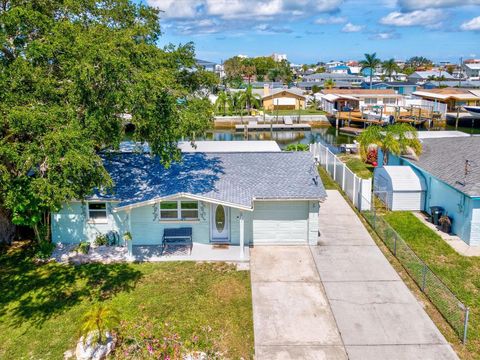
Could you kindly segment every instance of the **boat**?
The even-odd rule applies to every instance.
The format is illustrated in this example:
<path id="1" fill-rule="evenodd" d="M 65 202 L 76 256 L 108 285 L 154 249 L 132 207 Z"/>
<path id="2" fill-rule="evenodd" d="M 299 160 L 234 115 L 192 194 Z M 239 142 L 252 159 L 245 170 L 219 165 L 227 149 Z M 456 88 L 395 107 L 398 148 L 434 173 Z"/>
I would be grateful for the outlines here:
<path id="1" fill-rule="evenodd" d="M 464 109 L 468 112 L 474 117 L 476 118 L 480 118 L 480 106 L 464 106 Z"/>

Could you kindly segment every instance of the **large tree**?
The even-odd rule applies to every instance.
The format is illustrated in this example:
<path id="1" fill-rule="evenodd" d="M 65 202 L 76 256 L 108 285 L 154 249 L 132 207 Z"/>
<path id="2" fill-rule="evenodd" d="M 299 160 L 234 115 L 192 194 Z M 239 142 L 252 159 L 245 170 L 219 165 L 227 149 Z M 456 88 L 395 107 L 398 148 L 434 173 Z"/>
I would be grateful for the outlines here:
<path id="1" fill-rule="evenodd" d="M 107 190 L 113 183 L 103 167 L 100 155 L 103 150 L 117 147 L 124 136 L 124 127 L 128 118 L 135 125 L 134 140 L 150 142 L 152 153 L 166 164 L 179 157 L 176 145 L 181 136 L 193 137 L 209 125 L 211 118 L 211 107 L 208 100 L 197 95 L 198 88 L 208 82 L 200 69 L 196 69 L 193 44 L 157 48 L 156 44 L 161 34 L 157 9 L 125 0 L 0 0 L 0 213 L 7 221 L 33 227 L 38 239 L 48 238 L 49 213 L 72 199 L 81 199 L 92 193 L 94 188 Z"/>
<path id="2" fill-rule="evenodd" d="M 372 89 L 373 78 L 375 71 L 376 67 L 380 65 L 381 61 L 378 57 L 377 59 L 376 53 L 369 54 L 365 53 L 364 56 L 365 56 L 364 60 L 363 60 L 359 62 L 362 71 L 366 69 L 369 69 L 370 86 L 370 89 Z"/>

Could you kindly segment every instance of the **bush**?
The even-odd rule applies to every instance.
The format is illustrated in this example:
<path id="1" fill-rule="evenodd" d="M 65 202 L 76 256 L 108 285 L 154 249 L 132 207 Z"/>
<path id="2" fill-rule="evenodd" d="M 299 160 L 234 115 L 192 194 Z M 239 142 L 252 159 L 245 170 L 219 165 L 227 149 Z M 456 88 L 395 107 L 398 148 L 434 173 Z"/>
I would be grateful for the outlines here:
<path id="1" fill-rule="evenodd" d="M 43 241 L 38 244 L 37 245 L 35 251 L 35 257 L 39 259 L 45 260 L 51 257 L 51 255 L 56 246 L 56 245 L 50 242 L 44 241 Z"/>
<path id="2" fill-rule="evenodd" d="M 86 242 L 81 242 L 76 246 L 75 251 L 84 254 L 88 254 L 90 247 L 90 243 Z"/>
<path id="3" fill-rule="evenodd" d="M 109 245 L 109 240 L 106 234 L 100 234 L 95 238 L 94 243 L 95 246 L 100 246 Z"/>
<path id="4" fill-rule="evenodd" d="M 289 144 L 285 149 L 285 151 L 309 151 L 309 145 L 307 144 L 303 144 L 300 143 L 296 144 Z"/>

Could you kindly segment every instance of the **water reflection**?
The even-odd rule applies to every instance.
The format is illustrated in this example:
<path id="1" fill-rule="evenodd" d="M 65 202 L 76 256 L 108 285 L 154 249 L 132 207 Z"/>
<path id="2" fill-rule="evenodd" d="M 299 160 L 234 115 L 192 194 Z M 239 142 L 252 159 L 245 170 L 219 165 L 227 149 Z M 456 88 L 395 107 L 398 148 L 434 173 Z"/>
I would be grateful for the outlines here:
<path id="1" fill-rule="evenodd" d="M 283 131 L 261 132 L 250 132 L 247 134 L 233 130 L 214 130 L 207 132 L 204 138 L 198 140 L 230 141 L 239 140 L 273 140 L 277 142 L 281 148 L 283 148 L 290 144 L 300 143 L 307 144 L 319 142 L 323 143 L 334 144 L 352 143 L 354 138 L 355 137 L 339 133 L 336 129 L 332 127 L 324 128 L 313 129 L 309 131 Z"/>

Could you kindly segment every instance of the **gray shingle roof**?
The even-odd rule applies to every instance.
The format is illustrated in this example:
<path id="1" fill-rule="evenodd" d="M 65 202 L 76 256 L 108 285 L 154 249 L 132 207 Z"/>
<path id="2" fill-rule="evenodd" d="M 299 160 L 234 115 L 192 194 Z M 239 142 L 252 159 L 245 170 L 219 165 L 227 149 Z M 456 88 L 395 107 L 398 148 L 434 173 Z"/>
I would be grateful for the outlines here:
<path id="1" fill-rule="evenodd" d="M 446 138 L 434 139 L 426 139 L 422 140 L 423 148 L 423 152 L 418 161 L 408 159 L 414 164 L 425 170 L 429 173 L 455 188 L 468 195 L 473 197 L 480 196 L 480 137 L 475 136 L 471 137 Z M 465 177 L 465 163 L 468 159 L 470 163 L 469 171 Z"/>
<path id="2" fill-rule="evenodd" d="M 193 153 L 183 154 L 183 162 L 173 164 L 167 170 L 162 166 L 157 158 L 152 158 L 148 154 L 130 153 L 107 154 L 104 162 L 107 170 L 116 184 L 113 198 L 120 201 L 119 206 L 121 207 L 182 193 L 200 196 L 223 202 L 251 208 L 255 199 L 322 199 L 326 197 L 326 193 L 319 177 L 312 155 L 307 152 L 274 152 L 270 153 Z"/>

